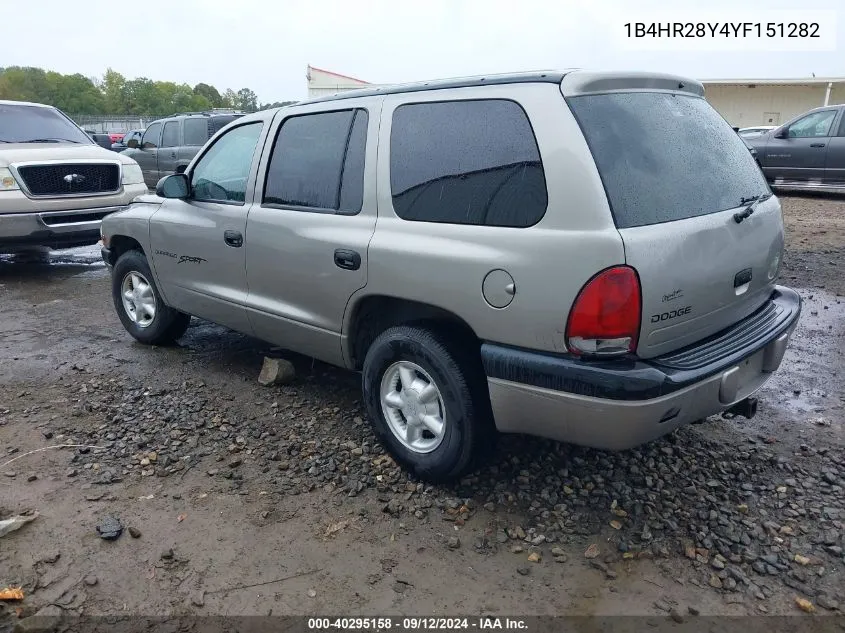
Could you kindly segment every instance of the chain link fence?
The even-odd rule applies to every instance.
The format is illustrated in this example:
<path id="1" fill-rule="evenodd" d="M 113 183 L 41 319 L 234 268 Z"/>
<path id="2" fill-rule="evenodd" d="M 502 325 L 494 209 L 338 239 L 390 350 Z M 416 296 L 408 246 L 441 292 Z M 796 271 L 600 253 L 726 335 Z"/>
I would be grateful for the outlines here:
<path id="1" fill-rule="evenodd" d="M 170 115 L 101 115 L 79 114 L 69 116 L 82 128 L 87 131 L 97 133 L 124 133 L 134 129 L 144 129 L 152 122 Z"/>

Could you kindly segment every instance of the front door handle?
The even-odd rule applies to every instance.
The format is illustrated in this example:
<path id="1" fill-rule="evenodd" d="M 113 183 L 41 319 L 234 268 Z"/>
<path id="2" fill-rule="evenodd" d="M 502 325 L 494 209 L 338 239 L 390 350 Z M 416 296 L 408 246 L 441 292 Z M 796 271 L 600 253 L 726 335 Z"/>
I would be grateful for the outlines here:
<path id="1" fill-rule="evenodd" d="M 825 147 L 825 143 L 814 143 L 809 146 L 815 148 L 820 148 Z"/>
<path id="2" fill-rule="evenodd" d="M 177 156 L 176 152 L 172 152 L 171 155 L 172 158 L 176 158 Z"/>
<path id="3" fill-rule="evenodd" d="M 361 257 L 359 253 L 351 250 L 338 249 L 334 253 L 334 263 L 340 268 L 348 270 L 356 270 L 360 268 L 361 262 Z"/>
<path id="4" fill-rule="evenodd" d="M 224 240 L 227 245 L 234 247 L 241 247 L 243 244 L 243 235 L 239 231 L 229 230 L 224 231 Z"/>

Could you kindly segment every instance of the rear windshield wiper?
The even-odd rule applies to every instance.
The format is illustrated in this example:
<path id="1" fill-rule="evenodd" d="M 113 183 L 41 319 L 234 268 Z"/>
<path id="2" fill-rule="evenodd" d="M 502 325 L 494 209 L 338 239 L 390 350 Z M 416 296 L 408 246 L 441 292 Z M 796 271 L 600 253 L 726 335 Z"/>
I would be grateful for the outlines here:
<path id="1" fill-rule="evenodd" d="M 764 193 L 756 196 L 742 197 L 739 204 L 742 205 L 747 205 L 743 211 L 735 213 L 733 217 L 736 223 L 740 223 L 753 214 L 756 208 L 757 204 L 770 198 L 772 194 L 770 193 Z"/>
<path id="2" fill-rule="evenodd" d="M 62 138 L 36 138 L 27 140 L 17 141 L 20 143 L 55 143 L 68 142 L 78 144 L 81 142 L 79 141 Z"/>

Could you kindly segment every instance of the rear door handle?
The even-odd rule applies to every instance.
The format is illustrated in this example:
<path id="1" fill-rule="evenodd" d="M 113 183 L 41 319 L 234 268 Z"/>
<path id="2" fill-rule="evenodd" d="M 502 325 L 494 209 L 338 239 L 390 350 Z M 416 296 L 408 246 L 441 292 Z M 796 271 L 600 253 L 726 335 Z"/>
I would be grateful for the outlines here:
<path id="1" fill-rule="evenodd" d="M 813 143 L 815 144 L 811 144 L 810 147 L 816 148 L 820 148 L 825 147 L 825 143 Z"/>
<path id="2" fill-rule="evenodd" d="M 171 152 L 171 156 L 172 158 L 176 158 L 177 156 L 176 152 Z"/>
<path id="3" fill-rule="evenodd" d="M 224 240 L 227 245 L 234 247 L 241 247 L 243 244 L 243 237 L 241 233 L 237 231 L 231 230 L 226 230 L 224 233 Z"/>
<path id="4" fill-rule="evenodd" d="M 360 268 L 361 262 L 361 257 L 359 253 L 351 250 L 338 249 L 334 253 L 334 263 L 340 268 L 348 270 L 356 270 Z"/>

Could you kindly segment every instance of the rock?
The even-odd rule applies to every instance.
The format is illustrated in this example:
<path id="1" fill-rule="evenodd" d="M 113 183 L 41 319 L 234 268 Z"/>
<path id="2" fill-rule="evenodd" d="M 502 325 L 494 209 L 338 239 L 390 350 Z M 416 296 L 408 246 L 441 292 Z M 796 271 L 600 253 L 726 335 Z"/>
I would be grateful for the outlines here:
<path id="1" fill-rule="evenodd" d="M 123 526 L 118 518 L 111 516 L 106 516 L 100 521 L 96 527 L 96 530 L 100 537 L 105 540 L 115 540 L 123 533 Z"/>
<path id="2" fill-rule="evenodd" d="M 15 624 L 14 631 L 17 633 L 46 633 L 57 629 L 63 615 L 62 609 L 58 605 L 50 604 L 37 611 L 34 615 L 20 620 Z"/>
<path id="3" fill-rule="evenodd" d="M 33 482 L 37 480 L 38 480 L 38 475 L 34 473 L 28 473 L 26 477 L 26 481 L 29 482 Z"/>
<path id="4" fill-rule="evenodd" d="M 456 536 L 451 536 L 447 541 L 447 547 L 454 550 L 460 548 L 461 544 L 460 539 Z"/>
<path id="5" fill-rule="evenodd" d="M 14 471 L 8 471 L 4 473 L 5 476 L 9 478 L 15 478 L 17 475 L 18 474 Z"/>
<path id="6" fill-rule="evenodd" d="M 670 611 L 670 616 L 672 620 L 678 623 L 683 623 L 684 619 L 683 615 L 678 609 L 674 608 Z"/>
<path id="7" fill-rule="evenodd" d="M 203 590 L 198 590 L 192 594 L 191 599 L 191 605 L 198 607 L 203 607 L 204 603 L 205 591 Z"/>
<path id="8" fill-rule="evenodd" d="M 491 502 L 484 504 L 484 509 L 489 512 L 494 512 L 496 508 L 496 507 L 495 503 Z"/>
<path id="9" fill-rule="evenodd" d="M 516 544 L 511 547 L 511 553 L 518 554 L 522 553 L 524 551 L 524 547 L 522 545 Z"/>
<path id="10" fill-rule="evenodd" d="M 803 611 L 809 613 L 814 613 L 815 609 L 814 605 L 808 600 L 804 598 L 799 597 L 795 597 L 795 603 L 798 608 Z"/>
<path id="11" fill-rule="evenodd" d="M 837 602 L 826 595 L 822 593 L 816 596 L 816 603 L 821 607 L 828 610 L 838 610 L 839 606 Z"/>
<path id="12" fill-rule="evenodd" d="M 309 589 L 307 593 L 307 595 L 311 598 L 315 598 L 317 594 L 316 590 L 312 589 Z"/>
<path id="13" fill-rule="evenodd" d="M 90 587 L 96 586 L 98 583 L 98 577 L 92 574 L 87 574 L 83 579 L 84 584 Z"/>
<path id="14" fill-rule="evenodd" d="M 711 574 L 709 581 L 710 586 L 717 589 L 721 589 L 723 585 L 721 579 L 715 574 Z"/>
<path id="15" fill-rule="evenodd" d="M 66 471 L 66 477 L 71 478 L 78 476 L 78 472 L 75 468 L 71 468 Z"/>
<path id="16" fill-rule="evenodd" d="M 384 506 L 383 511 L 394 516 L 398 516 L 402 510 L 402 503 L 395 497 L 390 499 L 388 503 Z"/>
<path id="17" fill-rule="evenodd" d="M 265 357 L 261 371 L 258 378 L 258 383 L 264 386 L 269 386 L 279 384 L 281 385 L 288 384 L 294 380 L 295 376 L 295 368 L 288 360 Z"/>
<path id="18" fill-rule="evenodd" d="M 672 610 L 672 606 L 665 600 L 661 599 L 654 602 L 654 607 L 662 611 L 666 612 L 670 612 Z"/>
<path id="19" fill-rule="evenodd" d="M 53 564 L 57 562 L 61 557 L 61 553 L 57 550 L 53 550 L 42 556 L 39 562 L 45 562 L 43 563 Z"/>
<path id="20" fill-rule="evenodd" d="M 410 584 L 403 580 L 396 580 L 393 585 L 393 591 L 397 593 L 405 593 L 410 586 Z"/>
<path id="21" fill-rule="evenodd" d="M 592 559 L 596 558 L 599 554 L 599 550 L 597 544 L 591 544 L 586 550 L 584 554 L 585 558 Z"/>
<path id="22" fill-rule="evenodd" d="M 231 460 L 228 464 L 229 468 L 233 469 L 238 467 L 242 465 L 243 464 L 243 460 L 239 458 L 236 458 Z"/>
<path id="23" fill-rule="evenodd" d="M 172 548 L 168 548 L 168 549 L 163 550 L 160 555 L 161 560 L 173 560 L 174 558 L 174 552 Z"/>
<path id="24" fill-rule="evenodd" d="M 553 557 L 557 557 L 566 556 L 566 552 L 560 547 L 556 546 L 551 549 L 551 553 Z"/>
<path id="25" fill-rule="evenodd" d="M 536 563 L 540 563 L 541 561 L 541 554 L 538 552 L 532 552 L 528 557 L 528 561 L 531 562 Z"/>
<path id="26" fill-rule="evenodd" d="M 697 608 L 689 605 L 688 610 L 689 614 L 693 616 L 699 616 L 701 611 Z"/>
<path id="27" fill-rule="evenodd" d="M 530 568 L 526 566 L 522 566 L 517 568 L 517 573 L 523 576 L 528 576 L 531 572 Z"/>
<path id="28" fill-rule="evenodd" d="M 135 539 L 140 538 L 142 534 L 140 530 L 135 527 L 128 527 L 128 531 L 131 537 Z"/>
<path id="29" fill-rule="evenodd" d="M 721 570 L 725 569 L 725 563 L 721 560 L 719 558 L 715 558 L 711 560 L 711 565 L 714 569 Z"/>

